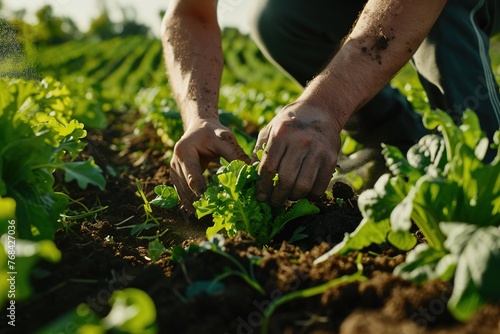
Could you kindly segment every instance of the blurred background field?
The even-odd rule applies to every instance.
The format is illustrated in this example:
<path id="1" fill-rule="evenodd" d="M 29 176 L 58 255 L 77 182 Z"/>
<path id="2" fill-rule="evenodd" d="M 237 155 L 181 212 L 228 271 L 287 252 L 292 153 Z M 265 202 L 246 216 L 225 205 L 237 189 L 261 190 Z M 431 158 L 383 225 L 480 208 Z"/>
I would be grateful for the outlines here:
<path id="1" fill-rule="evenodd" d="M 49 1 L 35 11 L 9 9 L 9 1 L 0 2 L 0 76 L 40 80 L 48 75 L 60 81 L 70 89 L 74 98 L 74 117 L 90 128 L 105 128 L 113 118 L 110 111 L 131 113 L 139 126 L 150 123 L 158 130 L 165 144 L 172 145 L 182 133 L 181 121 L 166 78 L 162 55 L 161 43 L 155 28 L 140 21 L 133 7 L 123 7 L 121 11 L 110 13 L 106 2 L 102 2 L 97 15 L 88 18 L 85 30 L 70 17 L 56 15 L 59 1 Z M 301 93 L 301 88 L 267 61 L 248 35 L 233 27 L 223 27 L 223 43 L 225 62 L 219 107 L 224 121 L 249 133 L 254 133 L 268 122 L 281 107 L 294 100 Z M 426 97 L 411 65 L 407 65 L 393 80 L 393 84 L 402 90 L 418 111 L 427 108 Z M 491 54 L 496 76 L 500 77 L 500 39 L 496 38 L 492 43 Z M 165 11 L 159 9 L 152 22 L 158 22 Z M 64 0 L 65 6 L 72 6 L 71 1 Z M 232 19 L 240 13 L 235 8 Z M 114 7 L 119 6 L 120 2 L 115 0 Z"/>

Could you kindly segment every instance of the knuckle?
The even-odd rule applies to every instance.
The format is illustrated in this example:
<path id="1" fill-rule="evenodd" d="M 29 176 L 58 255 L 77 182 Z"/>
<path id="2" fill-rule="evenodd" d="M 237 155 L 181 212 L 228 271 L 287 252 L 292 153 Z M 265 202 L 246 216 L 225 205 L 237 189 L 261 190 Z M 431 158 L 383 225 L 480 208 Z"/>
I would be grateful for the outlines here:
<path id="1" fill-rule="evenodd" d="M 307 195 L 311 190 L 311 186 L 309 183 L 303 182 L 299 182 L 295 185 L 294 190 L 294 195 L 296 196 L 303 197 Z"/>
<path id="2" fill-rule="evenodd" d="M 183 153 L 185 150 L 187 146 L 185 142 L 181 140 L 176 143 L 173 149 L 174 154 L 174 158 L 171 160 L 173 160 L 177 157 L 182 157 Z"/>
<path id="3" fill-rule="evenodd" d="M 292 188 L 294 184 L 294 180 L 288 176 L 286 175 L 279 175 L 279 179 L 278 184 L 280 189 L 290 189 Z"/>
<path id="4" fill-rule="evenodd" d="M 277 168 L 278 166 L 274 164 L 270 163 L 262 162 L 260 166 L 259 174 L 261 175 L 265 175 L 267 176 L 272 174 L 274 176 L 275 172 L 276 174 Z M 280 179 L 281 181 L 281 176 Z"/>

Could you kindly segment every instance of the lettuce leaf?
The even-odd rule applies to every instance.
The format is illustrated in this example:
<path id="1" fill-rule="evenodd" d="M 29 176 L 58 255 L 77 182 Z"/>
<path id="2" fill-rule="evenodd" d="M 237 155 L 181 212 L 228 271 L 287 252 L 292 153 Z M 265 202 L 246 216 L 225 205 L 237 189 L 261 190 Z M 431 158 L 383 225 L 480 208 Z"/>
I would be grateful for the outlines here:
<path id="1" fill-rule="evenodd" d="M 457 126 L 446 113 L 438 110 L 425 112 L 423 120 L 425 126 L 430 130 L 438 129 L 443 135 L 431 134 L 424 137 L 409 150 L 406 159 L 396 147 L 382 145 L 387 165 L 392 173 L 382 176 L 372 190 L 368 190 L 360 195 L 358 202 L 364 220 L 355 231 L 347 235 L 341 243 L 315 261 L 319 263 L 334 253 L 347 253 L 364 248 L 372 244 L 390 243 L 401 250 L 409 250 L 406 261 L 395 269 L 395 274 L 418 283 L 431 279 L 454 280 L 454 290 L 448 306 L 452 314 L 459 320 L 468 320 L 484 303 L 500 300 L 500 294 L 495 280 L 500 274 L 500 131 L 495 132 L 493 148 L 497 150 L 496 158 L 490 163 L 483 162 L 489 143 L 480 127 L 477 115 L 471 111 L 466 111 L 462 118 L 462 125 Z M 410 230 L 414 223 L 421 231 L 428 243 L 418 245 Z"/>
<path id="2" fill-rule="evenodd" d="M 50 78 L 46 78 L 40 82 L 11 79 L 0 79 L 0 151 L 0 196 L 13 198 L 17 202 L 16 217 L 19 222 L 17 230 L 19 238 L 30 240 L 52 239 L 56 229 L 60 226 L 58 222 L 61 213 L 65 210 L 68 203 L 67 196 L 54 192 L 53 187 L 55 181 L 53 173 L 56 168 L 65 172 L 65 178 L 67 182 L 74 180 L 84 189 L 90 184 L 103 189 L 106 183 L 101 170 L 91 158 L 86 161 L 74 161 L 86 145 L 82 140 L 86 135 L 83 124 L 71 119 L 72 115 L 72 104 L 69 90 L 62 84 Z"/>
<path id="3" fill-rule="evenodd" d="M 272 240 L 285 224 L 291 220 L 303 216 L 318 213 L 319 209 L 304 198 L 288 207 L 274 211 L 268 203 L 257 201 L 255 193 L 255 185 L 258 175 L 258 162 L 251 165 L 239 160 L 234 160 L 226 166 L 222 167 L 212 179 L 207 189 L 198 201 L 193 204 L 196 210 L 197 217 L 201 218 L 208 215 L 212 215 L 214 225 L 206 230 L 207 239 L 222 231 L 231 236 L 236 235 L 238 231 L 245 231 L 257 240 L 260 244 L 265 244 Z"/>

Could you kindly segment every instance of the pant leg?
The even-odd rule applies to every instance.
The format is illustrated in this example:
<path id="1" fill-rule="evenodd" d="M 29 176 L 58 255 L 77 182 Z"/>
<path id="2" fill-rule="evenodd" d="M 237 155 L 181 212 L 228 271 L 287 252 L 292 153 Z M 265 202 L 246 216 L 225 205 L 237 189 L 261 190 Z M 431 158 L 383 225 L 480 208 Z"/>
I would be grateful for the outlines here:
<path id="1" fill-rule="evenodd" d="M 492 141 L 494 132 L 500 128 L 500 102 L 499 89 L 491 65 L 489 54 L 489 37 L 500 31 L 500 5 L 497 0 L 449 0 L 438 20 L 427 37 L 417 51 L 412 61 L 420 77 L 422 84 L 428 95 L 431 108 L 437 108 L 447 111 L 458 125 L 465 109 L 472 109 L 477 113 L 482 127 Z M 493 159 L 493 152 L 489 152 L 487 160 Z"/>
<path id="2" fill-rule="evenodd" d="M 251 17 L 251 30 L 252 36 L 263 52 L 273 63 L 287 73 L 303 86 L 324 68 L 334 54 L 343 38 L 347 35 L 366 1 L 362 0 L 338 1 L 330 0 L 255 0 L 256 4 Z M 405 150 L 418 140 L 425 132 L 418 114 L 414 112 L 407 100 L 398 90 L 388 85 L 377 95 L 354 115 L 348 123 L 345 128 L 348 133 L 363 144 L 371 146 L 380 146 L 380 142 L 396 145 Z"/>

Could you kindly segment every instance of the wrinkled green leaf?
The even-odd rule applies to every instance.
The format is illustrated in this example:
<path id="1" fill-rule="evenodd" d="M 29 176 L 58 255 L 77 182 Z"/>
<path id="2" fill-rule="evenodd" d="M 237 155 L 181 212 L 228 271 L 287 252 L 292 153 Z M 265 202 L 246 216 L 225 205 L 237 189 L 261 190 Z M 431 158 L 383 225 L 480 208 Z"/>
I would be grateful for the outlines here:
<path id="1" fill-rule="evenodd" d="M 477 117 L 472 111 L 465 111 L 460 128 L 456 126 L 450 116 L 441 111 L 429 111 L 424 114 L 424 125 L 431 130 L 436 128 L 444 134 L 442 138 L 433 134 L 424 137 L 410 149 L 406 160 L 398 149 L 384 145 L 384 154 L 390 169 L 396 176 L 383 175 L 372 189 L 360 195 L 358 203 L 363 216 L 362 224 L 340 244 L 316 261 L 323 260 L 331 254 L 348 252 L 361 249 L 373 243 L 391 242 L 395 246 L 406 251 L 417 243 L 410 230 L 414 223 L 421 231 L 428 243 L 417 246 L 409 252 L 406 261 L 395 269 L 395 273 L 416 282 L 432 279 L 454 280 L 454 290 L 448 306 L 452 314 L 459 320 L 468 320 L 486 302 L 500 300 L 497 280 L 500 275 L 500 168 L 500 130 L 495 133 L 493 147 L 498 150 L 497 156 L 489 165 L 483 161 L 488 144 Z"/>
<path id="2" fill-rule="evenodd" d="M 156 198 L 150 201 L 150 204 L 154 205 L 159 206 L 165 209 L 170 209 L 174 207 L 178 204 L 179 198 L 175 188 L 169 186 L 163 185 L 159 185 L 154 188 L 154 192 L 157 194 Z"/>

